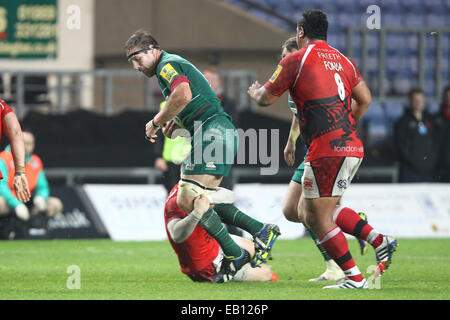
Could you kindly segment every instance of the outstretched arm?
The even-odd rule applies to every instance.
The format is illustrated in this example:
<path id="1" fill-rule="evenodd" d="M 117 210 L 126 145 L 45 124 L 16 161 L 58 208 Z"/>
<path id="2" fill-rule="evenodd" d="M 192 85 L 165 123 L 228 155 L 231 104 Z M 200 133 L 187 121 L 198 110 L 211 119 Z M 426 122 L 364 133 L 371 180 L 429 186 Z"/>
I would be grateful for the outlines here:
<path id="1" fill-rule="evenodd" d="M 249 96 L 259 105 L 265 107 L 263 106 L 268 106 L 274 103 L 278 98 L 278 97 L 273 95 L 267 91 L 265 87 L 261 85 L 258 81 L 256 81 L 249 87 L 248 92 Z"/>

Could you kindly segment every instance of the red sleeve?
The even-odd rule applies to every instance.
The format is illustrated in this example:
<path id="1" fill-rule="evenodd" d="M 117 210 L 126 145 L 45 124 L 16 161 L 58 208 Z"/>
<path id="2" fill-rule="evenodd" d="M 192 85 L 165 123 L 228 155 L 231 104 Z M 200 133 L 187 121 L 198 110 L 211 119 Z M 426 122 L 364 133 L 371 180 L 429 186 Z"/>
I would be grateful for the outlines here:
<path id="1" fill-rule="evenodd" d="M 173 91 L 176 87 L 177 86 L 181 83 L 186 82 L 190 85 L 190 82 L 187 77 L 183 75 L 179 75 L 179 76 L 175 78 L 172 82 L 170 86 L 170 91 L 173 92 Z"/>
<path id="2" fill-rule="evenodd" d="M 177 197 L 171 197 L 166 203 L 165 208 L 165 212 L 166 224 L 168 224 L 171 220 L 176 219 L 182 219 L 186 217 L 187 216 L 186 212 L 177 206 L 176 201 Z"/>
<path id="3" fill-rule="evenodd" d="M 292 86 L 296 79 L 297 74 L 299 70 L 300 55 L 296 54 L 292 54 L 287 56 L 281 60 L 271 78 L 266 82 L 264 86 L 267 91 L 273 95 L 279 97 L 287 90 Z"/>
<path id="4" fill-rule="evenodd" d="M 6 115 L 11 112 L 14 112 L 13 109 L 8 106 L 5 101 L 0 99 L 0 105 L 1 111 L 0 109 L 1 115 L 1 119 L 3 119 L 5 115 Z"/>

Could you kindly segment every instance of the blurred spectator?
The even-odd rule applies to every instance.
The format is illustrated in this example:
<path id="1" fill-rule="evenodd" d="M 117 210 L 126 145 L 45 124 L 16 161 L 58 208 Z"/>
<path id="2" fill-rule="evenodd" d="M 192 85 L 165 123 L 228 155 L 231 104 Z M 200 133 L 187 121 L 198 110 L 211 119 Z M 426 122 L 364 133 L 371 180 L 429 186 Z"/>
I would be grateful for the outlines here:
<path id="1" fill-rule="evenodd" d="M 162 171 L 163 173 L 163 184 L 168 194 L 176 183 L 177 184 L 180 178 L 180 165 L 191 150 L 191 145 L 189 140 L 181 136 L 173 139 L 164 136 L 164 140 L 160 139 L 157 139 L 154 147 L 154 151 L 156 156 L 154 167 Z M 160 105 L 161 110 L 165 105 L 166 101 L 163 101 Z M 163 143 L 159 142 L 163 140 Z"/>
<path id="2" fill-rule="evenodd" d="M 47 222 L 48 218 L 53 216 L 62 211 L 63 207 L 61 200 L 55 197 L 49 197 L 50 192 L 48 183 L 43 168 L 43 164 L 41 160 L 37 155 L 33 154 L 35 146 L 35 139 L 33 134 L 28 130 L 23 130 L 23 135 L 25 147 L 25 172 L 29 187 L 32 197 L 32 201 L 26 204 L 17 199 L 13 184 L 13 179 L 15 170 L 11 148 L 9 145 L 0 154 L 0 170 L 4 178 L 0 184 L 0 215 L 4 215 L 14 213 L 20 219 L 16 225 L 20 230 L 15 230 L 18 237 L 26 237 L 27 228 L 37 228 L 42 229 L 46 232 Z"/>
<path id="3" fill-rule="evenodd" d="M 425 109 L 425 97 L 424 92 L 420 89 L 414 89 L 409 92 L 409 107 L 405 108 L 403 115 L 395 124 L 395 145 L 400 167 L 399 182 L 431 182 L 433 179 L 433 174 L 436 165 L 437 151 L 436 135 L 437 129 L 432 117 Z"/>
<path id="4" fill-rule="evenodd" d="M 450 85 L 444 89 L 440 111 L 436 117 L 436 123 L 438 130 L 438 143 L 439 143 L 437 164 L 436 173 L 436 181 L 441 182 L 450 182 Z"/>
<path id="5" fill-rule="evenodd" d="M 214 67 L 208 67 L 202 72 L 210 84 L 212 89 L 216 94 L 221 101 L 223 109 L 227 113 L 232 117 L 233 124 L 237 127 L 239 123 L 239 113 L 236 107 L 235 103 L 231 98 L 226 96 L 224 91 L 225 91 L 222 80 L 217 69 Z"/>

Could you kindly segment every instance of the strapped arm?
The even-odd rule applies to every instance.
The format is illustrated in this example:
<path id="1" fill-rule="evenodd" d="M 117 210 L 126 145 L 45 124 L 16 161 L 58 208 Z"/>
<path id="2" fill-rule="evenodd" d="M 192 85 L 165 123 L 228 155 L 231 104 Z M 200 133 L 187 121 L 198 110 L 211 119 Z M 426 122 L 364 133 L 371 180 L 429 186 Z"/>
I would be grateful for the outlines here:
<path id="1" fill-rule="evenodd" d="M 174 219 L 169 222 L 167 226 L 169 232 L 171 237 L 175 243 L 181 243 L 185 241 L 192 233 L 200 220 L 196 215 L 192 212 L 183 219 Z"/>

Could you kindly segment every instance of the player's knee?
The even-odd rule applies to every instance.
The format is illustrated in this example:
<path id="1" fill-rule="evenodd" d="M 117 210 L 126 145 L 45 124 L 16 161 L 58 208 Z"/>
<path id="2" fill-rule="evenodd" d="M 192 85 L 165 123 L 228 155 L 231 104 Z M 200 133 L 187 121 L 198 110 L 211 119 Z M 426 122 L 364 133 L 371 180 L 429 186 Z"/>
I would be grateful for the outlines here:
<path id="1" fill-rule="evenodd" d="M 309 227 L 308 222 L 307 224 L 306 214 L 305 210 L 299 210 L 298 213 L 298 217 L 299 221 L 305 225 L 305 227 Z"/>
<path id="2" fill-rule="evenodd" d="M 298 214 L 296 206 L 291 205 L 291 204 L 288 203 L 283 205 L 282 211 L 285 217 L 288 221 L 295 222 L 299 222 Z"/>
<path id="3" fill-rule="evenodd" d="M 63 210 L 63 206 L 62 202 L 59 198 L 53 197 L 49 197 L 47 200 L 47 204 L 46 213 L 48 217 L 52 217 L 56 215 L 57 213 L 61 213 Z"/>
<path id="4" fill-rule="evenodd" d="M 320 222 L 317 214 L 316 214 L 312 211 L 306 211 L 304 214 L 304 220 L 307 225 L 314 229 L 315 227 L 319 225 Z"/>

